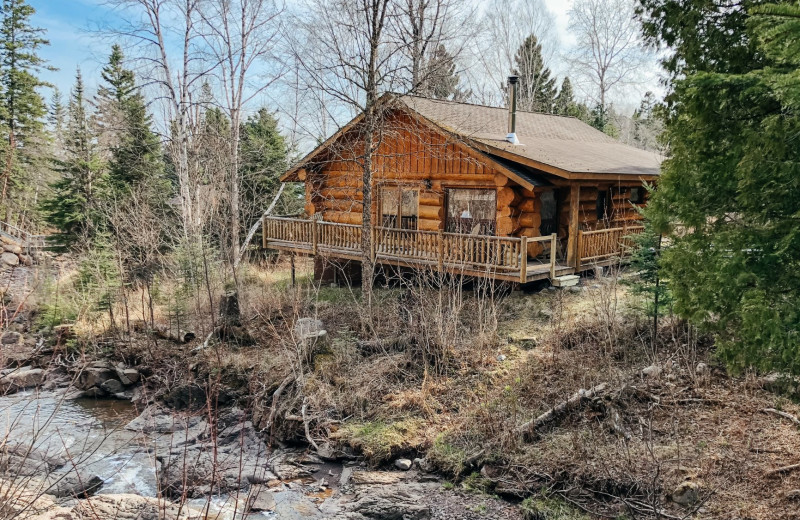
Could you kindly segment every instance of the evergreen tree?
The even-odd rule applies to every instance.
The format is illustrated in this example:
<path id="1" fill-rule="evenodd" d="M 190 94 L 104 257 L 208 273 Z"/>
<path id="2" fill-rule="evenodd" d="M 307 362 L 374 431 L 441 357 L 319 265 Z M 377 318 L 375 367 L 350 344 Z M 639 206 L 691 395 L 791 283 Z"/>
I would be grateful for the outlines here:
<path id="1" fill-rule="evenodd" d="M 525 40 L 515 54 L 515 68 L 512 73 L 519 76 L 517 107 L 521 110 L 543 112 L 549 113 L 553 111 L 553 107 L 556 94 L 555 78 L 550 77 L 551 72 L 544 64 L 541 45 L 535 35 L 531 34 Z"/>
<path id="2" fill-rule="evenodd" d="M 456 71 L 456 66 L 454 58 L 446 49 L 444 45 L 439 45 L 430 58 L 426 61 L 423 73 L 424 74 L 419 91 L 422 96 L 437 99 L 442 99 L 458 101 L 464 101 L 470 97 L 471 91 L 464 91 L 459 88 L 460 77 Z"/>
<path id="3" fill-rule="evenodd" d="M 671 10 L 677 1 L 642 1 L 646 32 L 655 42 L 668 43 L 674 54 L 664 61 L 667 70 L 676 80 L 667 100 L 666 134 L 670 144 L 670 158 L 663 164 L 661 180 L 647 210 L 658 232 L 679 228 L 682 232 L 671 234 L 672 246 L 664 254 L 662 264 L 675 299 L 675 311 L 716 336 L 719 355 L 737 369 L 752 366 L 765 370 L 781 370 L 800 375 L 800 234 L 797 221 L 800 210 L 800 151 L 795 138 L 800 132 L 800 91 L 796 80 L 800 59 L 800 7 L 795 3 L 757 6 L 747 3 L 714 7 L 703 1 L 681 2 L 680 11 Z"/>
<path id="4" fill-rule="evenodd" d="M 619 129 L 613 122 L 613 107 L 605 107 L 601 104 L 598 103 L 592 110 L 588 120 L 588 124 L 612 137 L 617 138 L 619 135 Z"/>
<path id="5" fill-rule="evenodd" d="M 558 115 L 571 116 L 577 116 L 576 103 L 574 99 L 574 92 L 569 77 L 565 77 L 562 82 L 561 88 L 554 100 L 553 113 Z"/>
<path id="6" fill-rule="evenodd" d="M 109 165 L 110 182 L 117 191 L 124 191 L 148 178 L 158 183 L 163 177 L 163 165 L 158 137 L 151 131 L 151 119 L 147 111 L 144 99 L 136 86 L 134 72 L 123 67 L 124 57 L 120 46 L 115 44 L 107 64 L 102 71 L 103 85 L 99 88 L 96 105 L 99 113 L 100 131 L 109 134 L 108 141 L 111 154 Z"/>
<path id="7" fill-rule="evenodd" d="M 277 118 L 265 108 L 261 108 L 257 113 L 249 117 L 242 127 L 239 152 L 241 160 L 242 198 L 242 209 L 245 228 L 242 232 L 247 233 L 247 228 L 260 217 L 265 205 L 273 198 L 280 185 L 279 177 L 288 166 L 288 145 L 279 131 Z"/>
<path id="8" fill-rule="evenodd" d="M 53 195 L 42 203 L 48 222 L 58 228 L 61 232 L 56 245 L 62 250 L 74 245 L 82 237 L 92 240 L 102 229 L 102 219 L 99 202 L 107 195 L 107 182 L 105 165 L 98 154 L 95 135 L 90 125 L 81 72 L 76 73 L 76 82 L 70 96 L 66 137 L 66 158 L 59 162 L 59 169 L 63 177 L 53 184 Z"/>
<path id="9" fill-rule="evenodd" d="M 26 173 L 20 163 L 30 162 L 33 158 L 25 154 L 37 147 L 27 145 L 42 139 L 43 119 L 46 114 L 46 104 L 37 89 L 48 85 L 35 75 L 43 69 L 49 69 L 44 61 L 37 53 L 41 46 L 50 43 L 41 36 L 45 31 L 31 25 L 30 19 L 36 11 L 23 0 L 1 0 L 0 9 L 0 119 L 7 141 L 0 198 L 0 204 L 6 204 L 5 213 L 8 218 L 9 207 L 6 203 L 10 188 L 24 184 L 25 178 L 18 178 Z"/>

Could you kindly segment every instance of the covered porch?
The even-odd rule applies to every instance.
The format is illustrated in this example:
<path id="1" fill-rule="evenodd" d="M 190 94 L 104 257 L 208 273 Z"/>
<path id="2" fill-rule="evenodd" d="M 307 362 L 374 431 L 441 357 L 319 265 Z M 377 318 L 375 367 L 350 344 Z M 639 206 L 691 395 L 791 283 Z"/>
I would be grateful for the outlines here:
<path id="1" fill-rule="evenodd" d="M 597 265 L 610 265 L 626 254 L 630 246 L 630 235 L 643 231 L 641 226 L 590 231 L 579 231 L 567 247 L 567 251 L 574 251 L 574 257 L 567 260 L 559 260 L 559 239 L 556 234 L 540 237 L 504 237 L 378 227 L 373 227 L 370 256 L 375 263 L 422 269 L 522 283 L 554 278 L 575 273 Z M 262 246 L 300 254 L 358 260 L 362 258 L 362 226 L 289 217 L 265 217 L 263 221 Z M 528 242 L 541 242 L 544 252 L 536 258 L 527 258 Z"/>

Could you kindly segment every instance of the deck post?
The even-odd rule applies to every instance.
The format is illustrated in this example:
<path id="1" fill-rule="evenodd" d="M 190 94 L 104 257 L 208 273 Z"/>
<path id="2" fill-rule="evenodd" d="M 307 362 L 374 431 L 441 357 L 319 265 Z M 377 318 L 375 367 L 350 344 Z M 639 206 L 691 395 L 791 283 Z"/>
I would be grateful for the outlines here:
<path id="1" fill-rule="evenodd" d="M 580 202 L 580 184 L 572 184 L 570 188 L 570 202 L 569 211 L 567 255 L 567 264 L 571 267 L 578 269 L 579 265 L 577 261 L 578 251 L 579 210 Z"/>
<path id="2" fill-rule="evenodd" d="M 315 257 L 317 255 L 318 233 L 318 227 L 317 220 L 313 219 L 312 220 L 312 253 Z"/>
<path id="3" fill-rule="evenodd" d="M 438 248 L 438 268 L 441 273 L 443 271 L 444 257 L 444 243 L 443 230 L 439 229 L 437 235 L 438 245 L 437 250 Z"/>
<path id="4" fill-rule="evenodd" d="M 265 215 L 262 219 L 262 248 L 265 249 L 267 248 L 267 218 Z"/>
<path id="5" fill-rule="evenodd" d="M 522 235 L 520 245 L 520 283 L 523 284 L 527 281 L 527 236 Z"/>
<path id="6" fill-rule="evenodd" d="M 557 234 L 555 233 L 551 234 L 550 255 L 550 277 L 551 279 L 555 278 L 556 274 L 556 268 Z"/>

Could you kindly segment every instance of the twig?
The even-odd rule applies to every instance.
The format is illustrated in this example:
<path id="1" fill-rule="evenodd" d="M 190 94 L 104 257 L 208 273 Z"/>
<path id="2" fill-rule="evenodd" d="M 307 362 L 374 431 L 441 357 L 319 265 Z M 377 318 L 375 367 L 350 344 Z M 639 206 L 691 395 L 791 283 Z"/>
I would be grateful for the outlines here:
<path id="1" fill-rule="evenodd" d="M 800 427 L 800 421 L 797 417 L 786 412 L 781 411 L 773 408 L 766 408 L 761 410 L 763 413 L 774 414 L 789 420 L 796 425 Z"/>
<path id="2" fill-rule="evenodd" d="M 768 478 L 777 476 L 792 472 L 800 469 L 800 464 L 793 464 L 774 469 L 769 471 L 765 473 L 765 477 Z"/>
<path id="3" fill-rule="evenodd" d="M 315 451 L 320 451 L 319 447 L 313 439 L 310 434 L 309 425 L 308 421 L 306 418 L 306 412 L 307 404 L 306 402 L 307 398 L 304 398 L 303 406 L 302 404 L 301 409 L 301 414 L 303 421 L 305 433 L 306 438 L 313 447 L 314 447 Z"/>

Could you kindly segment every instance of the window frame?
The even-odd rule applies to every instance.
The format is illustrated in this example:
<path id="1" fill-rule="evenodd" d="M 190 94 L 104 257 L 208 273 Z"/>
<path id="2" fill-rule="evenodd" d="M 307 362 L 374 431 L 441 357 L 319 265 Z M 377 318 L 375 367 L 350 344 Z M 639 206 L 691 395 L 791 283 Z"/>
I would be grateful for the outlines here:
<path id="1" fill-rule="evenodd" d="M 443 226 L 445 232 L 459 234 L 469 234 L 469 232 L 459 231 L 448 231 L 452 219 L 449 211 L 451 199 L 451 192 L 454 190 L 467 190 L 491 193 L 494 198 L 494 202 L 491 222 L 489 232 L 480 234 L 483 236 L 496 236 L 497 222 L 497 212 L 496 208 L 497 200 L 497 188 L 454 184 L 452 185 L 446 185 L 442 186 L 444 194 L 443 200 L 444 208 L 444 219 Z"/>
<path id="2" fill-rule="evenodd" d="M 421 190 L 419 186 L 415 186 L 403 184 L 386 183 L 378 185 L 378 214 L 380 227 L 387 228 L 396 229 L 419 230 L 419 195 Z M 396 194 L 397 198 L 396 202 L 397 206 L 397 211 L 395 215 L 395 226 L 386 226 L 384 223 L 384 194 L 385 190 L 393 190 Z M 412 215 L 414 224 L 414 228 L 403 227 L 403 221 L 404 217 L 403 210 L 403 192 L 415 192 L 416 204 L 416 214 Z"/>

